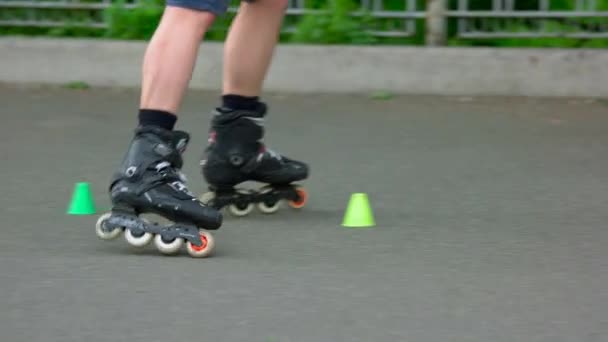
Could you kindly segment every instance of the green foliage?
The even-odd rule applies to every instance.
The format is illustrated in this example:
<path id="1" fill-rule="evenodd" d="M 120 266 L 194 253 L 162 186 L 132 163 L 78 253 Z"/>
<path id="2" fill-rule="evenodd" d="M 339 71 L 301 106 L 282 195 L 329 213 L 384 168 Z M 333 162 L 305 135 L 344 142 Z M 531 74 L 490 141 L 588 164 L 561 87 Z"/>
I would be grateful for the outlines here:
<path id="1" fill-rule="evenodd" d="M 311 13 L 301 16 L 286 16 L 284 27 L 290 30 L 281 34 L 279 39 L 284 43 L 346 44 L 424 45 L 425 22 L 423 18 L 414 20 L 417 31 L 413 37 L 379 37 L 372 35 L 370 31 L 398 30 L 404 26 L 403 18 L 374 18 L 368 13 L 359 8 L 361 0 L 307 0 L 306 4 Z M 162 15 L 165 0 L 141 0 L 139 8 L 127 9 L 123 0 L 112 0 L 113 5 L 103 13 L 103 19 L 108 26 L 107 29 L 80 28 L 75 25 L 59 28 L 0 27 L 0 35 L 42 35 L 62 37 L 104 37 L 114 39 L 148 40 L 153 34 Z M 608 39 L 591 39 L 569 38 L 562 36 L 562 32 L 572 32 L 578 25 L 584 25 L 589 30 L 601 30 L 606 18 L 591 19 L 583 18 L 565 20 L 549 19 L 540 22 L 544 30 L 549 30 L 556 33 L 556 37 L 548 38 L 504 38 L 466 39 L 456 37 L 457 23 L 455 19 L 448 20 L 448 45 L 457 46 L 532 47 L 579 47 L 608 48 Z M 43 20 L 59 19 L 73 23 L 91 21 L 91 13 L 48 9 L 36 10 L 36 17 Z M 484 23 L 490 27 L 496 25 L 511 32 L 528 32 L 538 28 L 538 21 L 535 25 L 531 20 L 484 19 Z M 234 14 L 229 13 L 217 18 L 204 39 L 221 41 L 225 39 Z M 0 13 L 0 19 L 26 19 L 31 13 L 24 9 L 4 9 Z M 576 0 L 553 0 L 549 2 L 551 10 L 575 10 Z M 383 8 L 388 11 L 405 10 L 406 0 L 383 0 Z M 469 0 L 469 10 L 488 10 L 492 8 L 493 0 Z M 538 10 L 539 0 L 516 0 L 516 10 Z M 597 10 L 608 11 L 608 0 L 597 0 Z M 427 0 L 416 0 L 416 8 L 421 11 L 425 8 Z M 458 9 L 458 0 L 447 0 L 450 9 Z M 232 6 L 238 6 L 240 0 L 232 0 Z"/>
<path id="2" fill-rule="evenodd" d="M 368 32 L 367 28 L 372 20 L 368 13 L 356 17 L 349 14 L 356 9 L 353 0 L 328 0 L 324 5 L 319 6 L 318 2 L 314 4 L 308 9 L 320 10 L 320 12 L 305 15 L 297 26 L 291 40 L 292 42 L 305 43 L 328 44 L 371 44 L 376 42 L 376 38 Z"/>
<path id="3" fill-rule="evenodd" d="M 83 81 L 72 81 L 74 82 L 70 82 L 64 85 L 64 87 L 68 89 L 79 90 L 86 90 L 90 89 L 90 85 L 87 83 Z"/>
<path id="4" fill-rule="evenodd" d="M 0 27 L 0 35 L 48 36 L 73 37 L 75 36 L 97 37 L 102 34 L 100 29 L 82 28 L 83 24 L 90 23 L 94 15 L 89 11 L 80 11 L 76 10 L 72 11 L 50 8 L 30 9 L 5 7 L 0 12 L 0 20 L 7 21 L 20 20 L 22 21 L 35 19 L 35 20 L 51 22 L 66 22 L 69 24 L 64 27 L 56 27 L 52 28 L 46 27 Z"/>
<path id="5" fill-rule="evenodd" d="M 389 100 L 393 98 L 394 96 L 394 94 L 390 92 L 381 90 L 379 90 L 370 94 L 370 99 L 377 100 Z"/>
<path id="6" fill-rule="evenodd" d="M 470 39 L 456 38 L 456 20 L 451 20 L 448 25 L 449 46 L 476 46 L 507 47 L 580 48 L 584 47 L 591 48 L 608 48 L 608 40 L 597 38 L 574 38 L 566 37 L 566 33 L 575 33 L 578 27 L 582 26 L 591 31 L 599 31 L 606 20 L 605 18 L 578 18 L 576 19 L 550 19 L 535 21 L 520 19 L 516 20 L 510 19 L 484 19 L 484 23 L 489 27 L 497 26 L 507 32 L 530 32 L 537 31 L 540 27 L 545 32 L 552 32 L 554 37 L 525 37 Z M 576 9 L 576 0 L 550 0 L 548 9 L 553 10 L 569 11 Z M 539 6 L 539 0 L 517 0 L 515 10 L 537 10 Z M 490 10 L 492 6 L 492 0 L 471 0 L 469 10 Z M 600 11 L 608 11 L 608 0 L 597 0 L 596 8 Z M 458 0 L 449 0 L 449 8 L 457 8 Z"/>
<path id="7" fill-rule="evenodd" d="M 141 0 L 139 6 L 134 9 L 127 9 L 123 0 L 120 0 L 107 9 L 105 13 L 105 20 L 109 27 L 106 32 L 106 36 L 111 38 L 126 39 L 142 39 L 147 40 L 151 38 L 162 15 L 163 11 L 163 7 L 158 0 Z"/>

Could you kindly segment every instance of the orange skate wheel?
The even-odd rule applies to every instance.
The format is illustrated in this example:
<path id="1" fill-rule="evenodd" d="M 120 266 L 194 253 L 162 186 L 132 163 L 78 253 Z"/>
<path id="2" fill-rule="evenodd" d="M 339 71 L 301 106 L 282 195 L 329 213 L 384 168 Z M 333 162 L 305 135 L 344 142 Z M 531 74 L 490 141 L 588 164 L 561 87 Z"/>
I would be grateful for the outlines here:
<path id="1" fill-rule="evenodd" d="M 295 189 L 300 199 L 295 201 L 290 201 L 288 202 L 289 206 L 295 209 L 299 209 L 305 206 L 307 202 L 308 198 L 308 195 L 305 189 L 301 187 L 299 187 Z"/>

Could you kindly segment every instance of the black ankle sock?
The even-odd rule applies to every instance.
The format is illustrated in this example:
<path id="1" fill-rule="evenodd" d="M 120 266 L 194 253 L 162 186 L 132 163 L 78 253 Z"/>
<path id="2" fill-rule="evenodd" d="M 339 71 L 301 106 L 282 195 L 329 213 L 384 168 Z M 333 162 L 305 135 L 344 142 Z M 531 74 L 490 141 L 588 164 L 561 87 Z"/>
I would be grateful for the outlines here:
<path id="1" fill-rule="evenodd" d="M 259 97 L 255 96 L 256 97 L 249 97 L 238 95 L 231 94 L 227 94 L 222 96 L 222 106 L 234 110 L 255 110 L 258 106 Z"/>
<path id="2" fill-rule="evenodd" d="M 138 118 L 139 120 L 139 124 L 143 126 L 157 126 L 169 130 L 173 130 L 174 127 L 177 120 L 177 116 L 171 113 L 163 111 L 146 109 L 140 109 Z"/>

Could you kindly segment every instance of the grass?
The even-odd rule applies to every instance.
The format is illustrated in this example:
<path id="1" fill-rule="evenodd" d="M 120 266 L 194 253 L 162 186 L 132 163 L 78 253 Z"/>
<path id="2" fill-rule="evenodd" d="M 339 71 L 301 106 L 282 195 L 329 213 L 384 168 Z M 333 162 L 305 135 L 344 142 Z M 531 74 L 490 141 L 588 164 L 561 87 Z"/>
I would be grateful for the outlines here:
<path id="1" fill-rule="evenodd" d="M 86 90 L 90 89 L 91 86 L 87 83 L 83 81 L 73 81 L 64 85 L 64 87 L 68 89 L 79 90 Z"/>

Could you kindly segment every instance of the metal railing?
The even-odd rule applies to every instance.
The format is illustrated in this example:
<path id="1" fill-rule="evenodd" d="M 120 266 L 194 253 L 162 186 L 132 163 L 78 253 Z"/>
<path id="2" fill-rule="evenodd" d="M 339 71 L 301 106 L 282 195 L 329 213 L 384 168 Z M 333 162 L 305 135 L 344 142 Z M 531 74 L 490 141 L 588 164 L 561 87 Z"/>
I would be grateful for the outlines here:
<path id="1" fill-rule="evenodd" d="M 599 11 L 599 3 L 595 0 L 579 0 L 573 1 L 574 8 L 568 11 L 551 9 L 550 0 L 537 0 L 537 9 L 517 10 L 517 0 L 492 0 L 492 6 L 490 10 L 476 11 L 470 9 L 470 4 L 468 0 L 459 0 L 457 9 L 448 12 L 448 16 L 457 19 L 457 36 L 463 38 L 521 38 L 544 37 L 595 38 L 608 38 L 608 9 L 604 11 Z"/>
<path id="2" fill-rule="evenodd" d="M 379 37 L 413 37 L 416 33 L 416 19 L 423 19 L 425 16 L 425 11 L 417 9 L 417 0 L 403 0 L 403 10 L 386 10 L 383 0 L 359 0 L 359 10 L 352 13 L 353 16 L 357 16 L 368 15 L 373 18 L 382 23 L 383 28 L 370 29 L 369 32 L 373 35 Z M 287 12 L 287 16 L 299 17 L 303 15 L 318 13 L 322 11 L 306 9 L 306 0 L 290 0 Z"/>
<path id="3" fill-rule="evenodd" d="M 425 8 L 417 8 L 417 0 L 403 0 L 402 10 L 386 10 L 383 0 L 360 0 L 360 10 L 354 13 L 355 16 L 366 13 L 375 19 L 378 24 L 369 31 L 377 37 L 411 37 L 417 35 L 416 22 L 424 21 L 426 40 L 428 45 L 442 45 L 446 43 L 448 22 L 456 21 L 456 38 L 478 39 L 487 38 L 541 37 L 597 38 L 608 38 L 608 9 L 600 10 L 597 0 L 573 0 L 574 7 L 570 10 L 553 10 L 549 0 L 537 0 L 538 7 L 534 9 L 519 10 L 518 0 L 487 0 L 492 6 L 486 10 L 472 10 L 468 0 L 459 0 L 455 8 L 446 7 L 447 0 L 427 0 Z M 0 26 L 41 27 L 58 27 L 67 26 L 104 29 L 108 26 L 103 17 L 103 10 L 112 5 L 113 0 L 0 0 Z M 290 0 L 286 23 L 292 22 L 302 16 L 315 12 L 306 7 L 307 0 Z M 132 8 L 138 6 L 138 0 L 126 0 L 127 6 Z M 287 23 L 284 29 L 288 32 L 294 29 Z M 237 7 L 233 6 L 230 11 L 235 12 Z"/>
<path id="4" fill-rule="evenodd" d="M 0 26 L 9 27 L 27 27 L 46 28 L 63 27 L 67 26 L 85 28 L 97 28 L 102 29 L 107 28 L 107 24 L 104 20 L 103 15 L 103 11 L 112 5 L 113 0 L 0 0 Z M 137 0 L 125 0 L 125 7 L 130 8 L 137 6 Z"/>
<path id="5" fill-rule="evenodd" d="M 113 4 L 113 0 L 0 0 L 0 17 L 0 26 L 41 27 L 60 27 L 68 25 L 74 27 L 97 28 L 102 29 L 108 27 L 103 19 L 102 12 Z M 415 19 L 424 17 L 425 13 L 421 11 L 416 11 L 416 0 L 404 0 L 404 11 L 386 11 L 381 0 L 360 0 L 361 11 L 353 15 L 361 15 L 364 11 L 374 18 L 391 22 L 382 26 L 387 28 L 370 31 L 373 35 L 388 37 L 406 37 L 415 35 Z M 297 18 L 316 11 L 307 9 L 305 0 L 290 0 L 287 12 L 287 17 Z M 137 6 L 138 0 L 126 0 L 127 6 L 132 8 Z M 232 6 L 229 11 L 233 13 L 237 11 L 237 6 Z M 291 28 L 286 26 L 285 31 L 289 32 Z M 238 1 L 234 1 L 233 5 L 238 5 Z"/>

